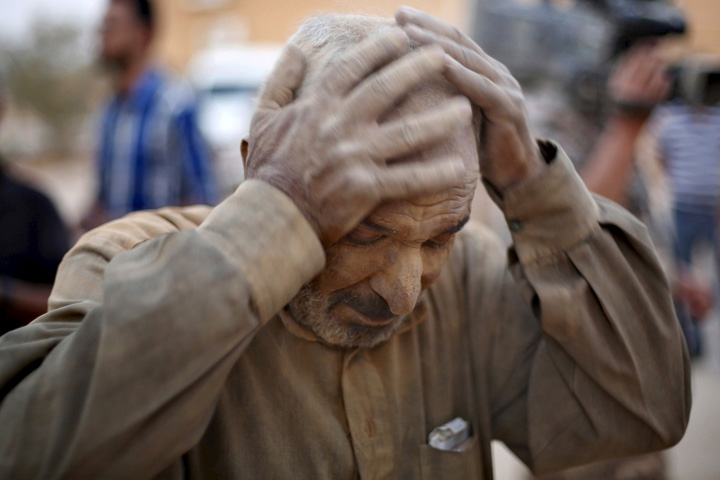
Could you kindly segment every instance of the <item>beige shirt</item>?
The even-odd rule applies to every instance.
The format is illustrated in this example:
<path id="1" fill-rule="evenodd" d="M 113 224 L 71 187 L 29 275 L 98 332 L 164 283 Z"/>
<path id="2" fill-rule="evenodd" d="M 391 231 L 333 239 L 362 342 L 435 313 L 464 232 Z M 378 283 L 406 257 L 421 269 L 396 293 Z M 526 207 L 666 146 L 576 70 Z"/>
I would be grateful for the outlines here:
<path id="1" fill-rule="evenodd" d="M 589 194 L 561 150 L 542 175 L 496 198 L 511 227 L 514 244 L 508 255 L 489 232 L 470 226 L 459 234 L 448 264 L 435 284 L 424 295 L 402 331 L 375 349 L 344 350 L 323 346 L 281 310 L 300 288 L 324 267 L 324 249 L 291 199 L 266 184 L 249 180 L 217 208 L 195 207 L 131 215 L 85 235 L 64 260 L 51 301 L 51 311 L 28 326 L 0 338 L 0 478 L 94 478 L 405 479 L 492 479 L 490 439 L 502 440 L 535 471 L 544 472 L 597 459 L 661 449 L 677 442 L 684 432 L 690 408 L 689 365 L 665 280 L 644 226 L 618 206 Z M 471 448 L 463 452 L 436 450 L 427 444 L 430 431 L 456 417 L 464 418 L 474 427 Z"/>

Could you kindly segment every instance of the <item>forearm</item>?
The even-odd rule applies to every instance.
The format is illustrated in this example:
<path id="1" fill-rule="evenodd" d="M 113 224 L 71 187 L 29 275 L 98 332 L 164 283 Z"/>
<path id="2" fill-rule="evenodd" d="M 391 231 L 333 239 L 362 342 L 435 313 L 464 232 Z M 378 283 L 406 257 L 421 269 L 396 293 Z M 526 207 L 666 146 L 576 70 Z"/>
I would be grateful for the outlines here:
<path id="1" fill-rule="evenodd" d="M 611 457 L 638 454 L 669 447 L 679 441 L 687 425 L 690 406 L 689 363 L 664 277 L 647 234 L 625 223 L 606 217 L 607 210 L 618 207 L 601 205 L 600 212 L 604 227 L 595 231 L 580 244 L 564 252 L 551 268 L 535 265 L 524 267 L 525 277 L 539 298 L 544 345 L 534 359 L 528 394 L 530 442 L 535 453 L 534 464 L 538 470 L 545 471 Z M 553 418 L 554 426 L 548 423 L 547 418 Z"/>
<path id="2" fill-rule="evenodd" d="M 622 205 L 627 205 L 627 188 L 633 173 L 633 162 L 636 142 L 645 123 L 645 118 L 618 113 L 610 119 L 606 127 L 595 145 L 587 163 L 580 174 L 589 190 Z"/>
<path id="3" fill-rule="evenodd" d="M 6 477 L 139 478 L 151 476 L 198 442 L 228 373 L 260 327 L 323 265 L 323 254 L 316 237 L 299 213 L 291 214 L 292 204 L 279 207 L 265 197 L 253 201 L 252 196 L 225 201 L 196 231 L 172 232 L 115 257 L 98 276 L 102 278 L 102 298 L 84 301 L 79 298 L 11 336 L 5 337 L 0 345 L 3 361 L 0 379 L 9 390 L 0 407 L 0 451 L 14 452 L 1 460 L 0 469 Z M 294 250 L 277 248 L 299 237 Z M 315 245 L 305 244 L 314 237 Z"/>
<path id="4" fill-rule="evenodd" d="M 511 265 L 516 285 L 536 318 L 518 313 L 513 295 L 504 300 L 508 314 L 500 323 L 503 338 L 524 339 L 517 343 L 497 347 L 490 363 L 506 361 L 493 390 L 494 426 L 499 437 L 514 446 L 533 469 L 544 472 L 601 459 L 659 449 L 675 443 L 684 431 L 689 411 L 689 366 L 665 279 L 644 226 L 625 211 L 605 199 L 591 197 L 572 170 L 568 159 L 560 154 L 544 177 L 511 192 L 504 198 L 504 213 L 521 227 L 512 230 L 516 260 Z M 527 416 L 525 431 L 512 419 Z"/>

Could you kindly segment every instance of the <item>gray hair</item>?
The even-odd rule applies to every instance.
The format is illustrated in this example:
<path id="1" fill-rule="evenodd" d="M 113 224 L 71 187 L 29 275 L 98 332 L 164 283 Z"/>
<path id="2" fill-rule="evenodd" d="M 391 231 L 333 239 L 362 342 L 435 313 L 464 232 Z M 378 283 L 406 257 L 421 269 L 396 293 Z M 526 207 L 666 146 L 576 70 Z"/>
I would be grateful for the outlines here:
<path id="1" fill-rule="evenodd" d="M 390 18 L 359 14 L 320 14 L 310 18 L 303 23 L 289 41 L 299 47 L 306 59 L 305 79 L 296 94 L 301 97 L 303 90 L 316 82 L 319 75 L 327 66 L 331 64 L 345 51 L 357 45 L 371 36 L 397 26 L 396 22 Z M 434 88 L 429 89 L 425 88 L 426 93 L 438 95 L 458 95 L 458 90 L 439 74 L 436 80 L 429 82 Z M 479 127 L 480 117 L 475 114 L 473 122 L 475 126 L 475 140 L 479 143 Z M 420 44 L 410 41 L 409 50 L 419 48 Z"/>
<path id="2" fill-rule="evenodd" d="M 319 14 L 308 19 L 289 40 L 300 48 L 307 61 L 305 78 L 299 91 L 314 83 L 320 73 L 327 66 L 335 61 L 341 53 L 355 46 L 371 36 L 397 26 L 393 19 L 359 14 Z"/>

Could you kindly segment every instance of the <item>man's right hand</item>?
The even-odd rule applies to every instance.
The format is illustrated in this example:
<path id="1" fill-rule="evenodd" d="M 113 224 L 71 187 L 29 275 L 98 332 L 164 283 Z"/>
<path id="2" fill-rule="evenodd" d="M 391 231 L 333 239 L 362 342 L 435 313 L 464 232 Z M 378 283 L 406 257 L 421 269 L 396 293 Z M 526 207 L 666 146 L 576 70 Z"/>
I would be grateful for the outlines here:
<path id="1" fill-rule="evenodd" d="M 450 138 L 460 128 L 471 123 L 471 106 L 465 97 L 447 100 L 442 106 L 426 113 L 409 115 L 391 122 L 378 124 L 378 118 L 421 82 L 436 77 L 444 68 L 444 52 L 438 47 L 427 47 L 408 53 L 408 39 L 402 30 L 395 28 L 369 39 L 345 53 L 321 71 L 316 81 L 305 88 L 300 99 L 294 96 L 304 77 L 305 61 L 299 48 L 291 44 L 287 46 L 260 96 L 258 107 L 251 124 L 245 177 L 265 181 L 287 194 L 302 211 L 326 248 L 351 230 L 383 201 L 407 198 L 440 191 L 460 183 L 464 168 L 460 158 L 405 162 L 388 166 L 387 160 L 404 157 Z"/>

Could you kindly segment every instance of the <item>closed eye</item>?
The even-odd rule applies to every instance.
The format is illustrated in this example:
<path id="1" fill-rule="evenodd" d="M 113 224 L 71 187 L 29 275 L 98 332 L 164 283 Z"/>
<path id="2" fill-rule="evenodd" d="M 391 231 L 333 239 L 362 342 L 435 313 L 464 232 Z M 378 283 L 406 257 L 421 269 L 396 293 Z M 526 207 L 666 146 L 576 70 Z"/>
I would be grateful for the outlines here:
<path id="1" fill-rule="evenodd" d="M 361 224 L 354 230 L 347 235 L 346 234 L 345 240 L 352 245 L 359 246 L 368 246 L 377 243 L 387 236 L 383 233 L 378 231 L 365 225 Z"/>
<path id="2" fill-rule="evenodd" d="M 424 242 L 424 246 L 429 246 L 427 247 L 439 249 L 447 245 L 454 235 L 454 233 L 444 233 L 431 239 Z"/>

